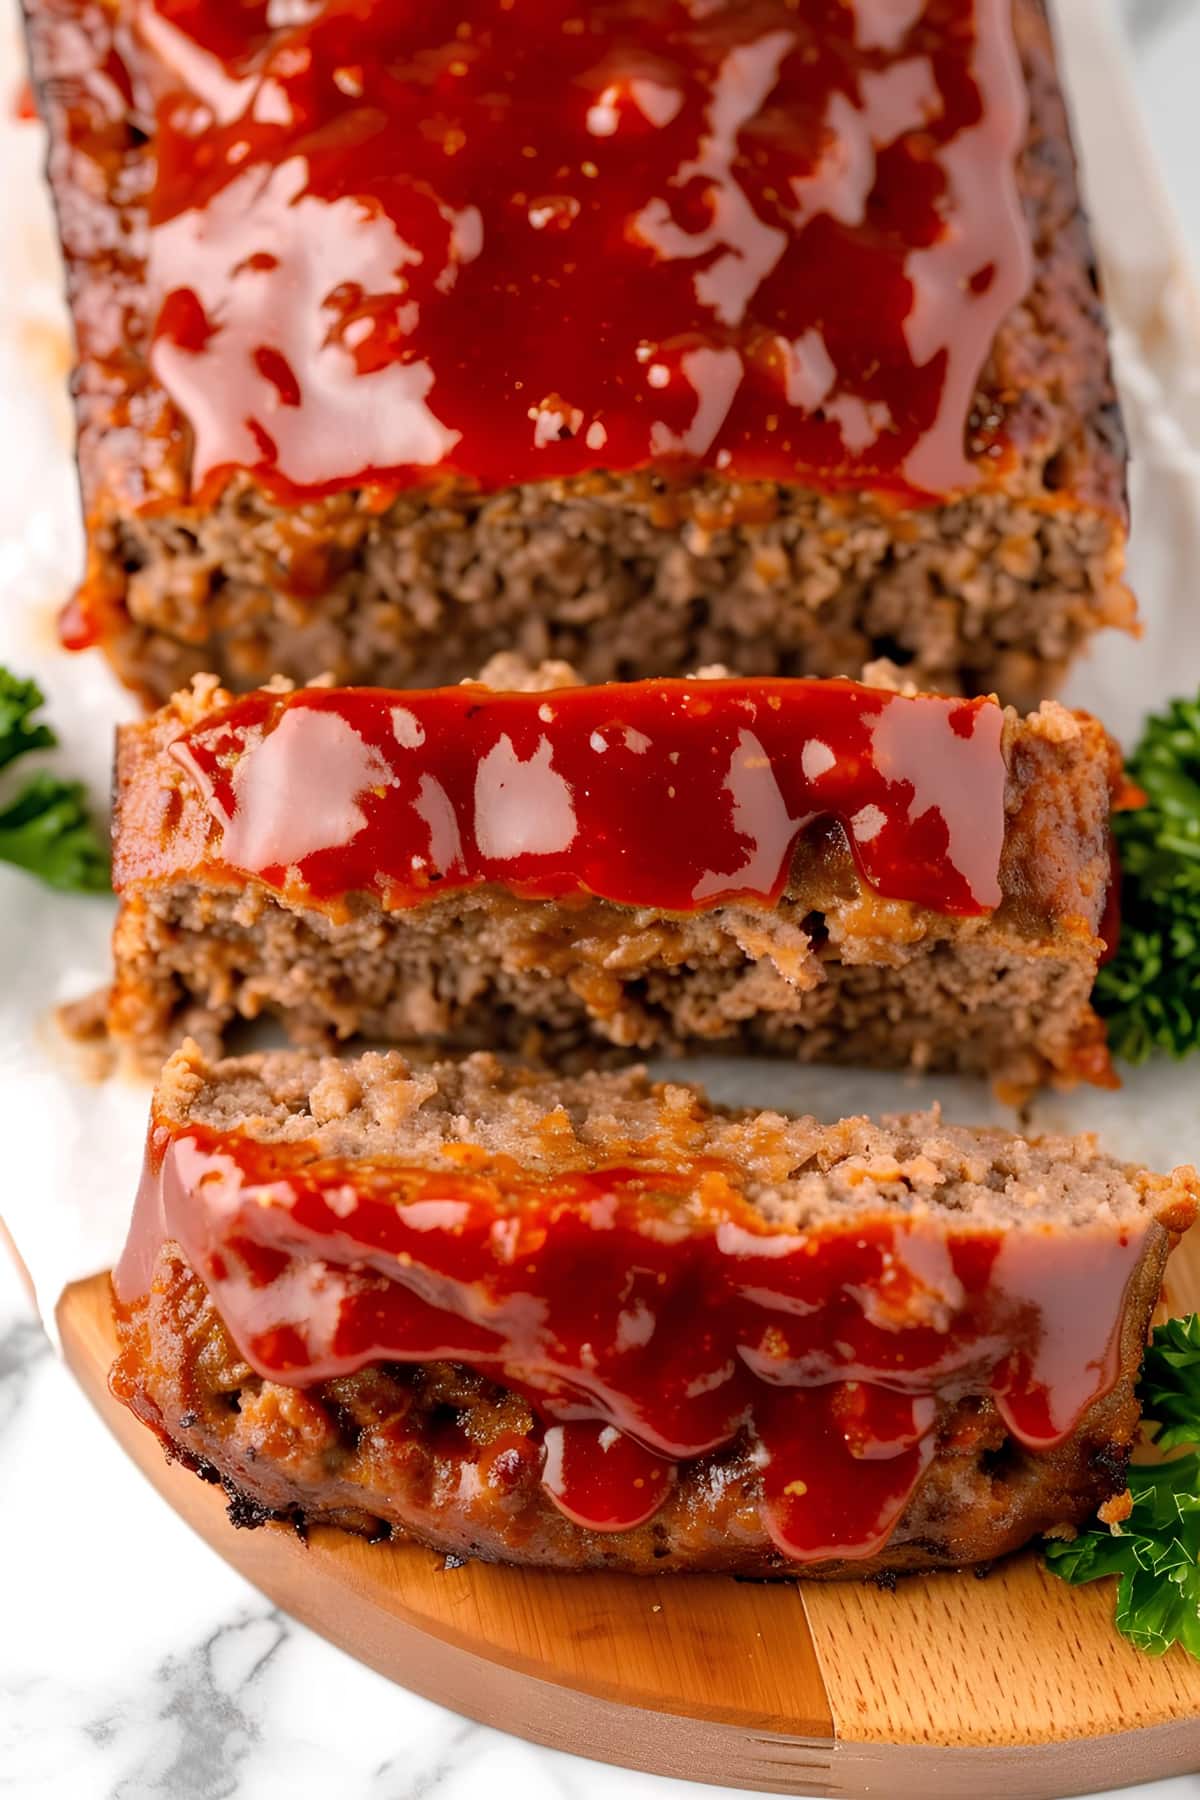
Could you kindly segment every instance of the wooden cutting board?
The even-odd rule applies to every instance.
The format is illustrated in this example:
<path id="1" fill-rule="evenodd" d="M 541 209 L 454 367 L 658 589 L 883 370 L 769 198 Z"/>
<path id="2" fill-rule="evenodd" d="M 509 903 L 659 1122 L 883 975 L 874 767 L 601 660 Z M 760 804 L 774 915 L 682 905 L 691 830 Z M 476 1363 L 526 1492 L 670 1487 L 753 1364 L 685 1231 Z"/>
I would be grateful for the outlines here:
<path id="1" fill-rule="evenodd" d="M 325 1528 L 305 1544 L 285 1525 L 238 1531 L 228 1521 L 221 1492 L 165 1461 L 157 1441 L 108 1395 L 107 1373 L 115 1349 L 106 1275 L 68 1287 L 58 1306 L 66 1362 L 121 1443 L 167 1500 L 220 1554 L 283 1609 L 384 1675 L 462 1714 L 547 1745 L 656 1773 L 788 1795 L 1036 1800 L 1100 1790 L 1200 1768 L 1200 1666 L 1177 1650 L 1156 1661 L 1135 1653 L 1114 1631 L 1112 1583 L 1071 1590 L 1046 1573 L 1033 1553 L 1010 1560 L 981 1580 L 970 1574 L 909 1578 L 891 1592 L 859 1584 L 745 1583 L 718 1577 L 561 1576 L 477 1564 L 448 1570 L 439 1557 L 413 1546 L 375 1545 Z M 1194 1232 L 1171 1265 L 1170 1311 L 1200 1309 L 1200 1237 Z"/>

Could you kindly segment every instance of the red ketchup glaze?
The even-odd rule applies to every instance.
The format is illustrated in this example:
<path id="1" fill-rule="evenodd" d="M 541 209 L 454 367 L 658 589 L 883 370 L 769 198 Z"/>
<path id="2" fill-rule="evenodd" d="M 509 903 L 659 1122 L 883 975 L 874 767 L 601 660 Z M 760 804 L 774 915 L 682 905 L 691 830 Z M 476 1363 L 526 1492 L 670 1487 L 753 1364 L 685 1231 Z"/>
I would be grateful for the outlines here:
<path id="1" fill-rule="evenodd" d="M 262 1376 L 302 1387 L 380 1361 L 457 1360 L 526 1395 L 540 1421 L 539 1469 L 547 1494 L 571 1519 L 599 1530 L 625 1529 L 651 1516 L 670 1490 L 676 1464 L 749 1434 L 762 1475 L 761 1518 L 774 1543 L 796 1562 L 872 1556 L 886 1540 L 931 1459 L 937 1419 L 966 1395 L 992 1395 L 1014 1437 L 1036 1450 L 1060 1443 L 1117 1377 L 1116 1319 L 1144 1246 L 1145 1226 L 1050 1228 L 1032 1221 L 1002 1230 L 920 1214 L 865 1214 L 799 1231 L 773 1228 L 743 1198 L 733 1168 L 714 1158 L 657 1169 L 649 1162 L 539 1177 L 472 1147 L 438 1171 L 382 1160 L 349 1165 L 317 1159 L 314 1145 L 265 1146 L 237 1134 L 154 1125 L 130 1237 L 114 1279 L 119 1304 L 129 1307 L 148 1292 L 159 1246 L 173 1239 L 208 1288 L 241 1353 Z"/>
<path id="2" fill-rule="evenodd" d="M 1007 453 L 997 426 L 966 440 L 972 396 L 998 327 L 1029 286 L 1032 254 L 1016 191 L 1015 158 L 1025 132 L 1025 96 L 1007 0 L 727 0 L 701 6 L 678 0 L 462 0 L 452 8 L 313 0 L 272 29 L 266 0 L 143 0 L 118 31 L 138 115 L 150 121 L 157 170 L 149 199 L 150 367 L 192 428 L 191 495 L 203 505 L 240 469 L 285 501 L 368 484 L 380 497 L 448 475 L 492 488 L 601 470 L 711 467 L 734 478 L 796 481 L 932 500 L 990 480 Z"/>
<path id="3" fill-rule="evenodd" d="M 57 622 L 58 635 L 63 648 L 72 651 L 80 651 L 92 648 L 100 643 L 102 633 L 97 615 L 80 592 L 76 592 L 59 610 Z"/>
<path id="4" fill-rule="evenodd" d="M 977 915 L 999 905 L 1006 774 L 1002 710 L 992 701 L 899 696 L 848 681 L 653 681 L 515 695 L 469 686 L 422 692 L 306 690 L 288 695 L 254 693 L 179 737 L 170 750 L 206 811 L 207 863 L 259 878 L 297 900 L 319 904 L 353 891 L 374 891 L 388 907 L 410 907 L 449 891 L 493 882 L 527 898 L 599 897 L 618 903 L 686 913 L 738 896 L 774 902 L 787 883 L 796 838 L 817 817 L 841 820 L 862 878 L 881 894 L 950 914 Z M 118 853 L 117 887 L 148 872 Z"/>
<path id="5" fill-rule="evenodd" d="M 549 1426 L 543 1433 L 542 1485 L 561 1511 L 575 1523 L 594 1530 L 623 1530 L 645 1522 L 657 1512 L 675 1476 L 674 1464 L 652 1454 L 633 1437 L 608 1423 L 578 1420 Z"/>

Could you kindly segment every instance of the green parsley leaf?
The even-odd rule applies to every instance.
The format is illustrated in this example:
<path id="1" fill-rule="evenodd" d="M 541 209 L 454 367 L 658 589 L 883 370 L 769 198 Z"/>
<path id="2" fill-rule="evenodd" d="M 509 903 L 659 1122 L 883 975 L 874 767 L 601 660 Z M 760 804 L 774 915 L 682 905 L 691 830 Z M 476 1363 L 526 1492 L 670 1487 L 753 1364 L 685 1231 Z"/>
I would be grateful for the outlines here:
<path id="1" fill-rule="evenodd" d="M 1048 1541 L 1044 1547 L 1047 1567 L 1072 1586 L 1108 1576 L 1118 1576 L 1115 1624 L 1135 1647 L 1151 1655 L 1162 1655 L 1176 1642 L 1200 1660 L 1200 1455 L 1193 1453 L 1154 1465 L 1132 1467 L 1128 1478 L 1133 1507 L 1127 1519 L 1108 1527 L 1098 1522 L 1072 1539 Z M 1153 1332 L 1139 1384 L 1147 1431 L 1159 1449 L 1200 1445 L 1200 1314 L 1168 1321 Z"/>
<path id="2" fill-rule="evenodd" d="M 1200 1314 L 1172 1319 L 1155 1331 L 1143 1363 L 1139 1391 L 1147 1419 L 1153 1422 L 1153 1438 L 1158 1449 L 1200 1445 Z"/>
<path id="3" fill-rule="evenodd" d="M 33 715 L 44 705 L 44 696 L 34 682 L 16 677 L 0 666 L 0 769 L 29 751 L 53 747 L 56 741 L 54 734 L 44 723 L 34 723 Z"/>
<path id="4" fill-rule="evenodd" d="M 40 771 L 32 776 L 7 803 L 0 803 L 0 860 L 25 869 L 51 886 L 68 891 L 106 891 L 109 885 L 108 859 L 89 814 L 85 785 Z M 0 666 L 0 770 L 32 751 L 55 746 L 54 731 L 34 717 L 45 701 L 36 683 L 18 678 Z"/>
<path id="5" fill-rule="evenodd" d="M 1200 1459 L 1193 1455 L 1152 1468 L 1140 1467 L 1129 1471 L 1134 1510 L 1119 1526 L 1089 1528 L 1070 1541 L 1048 1541 L 1044 1549 L 1050 1571 L 1074 1586 L 1107 1576 L 1119 1576 L 1115 1620 L 1118 1629 L 1135 1647 L 1150 1655 L 1162 1655 L 1177 1642 L 1200 1660 Z"/>
<path id="6" fill-rule="evenodd" d="M 1146 793 L 1146 806 L 1114 817 L 1113 828 L 1122 863 L 1121 940 L 1114 960 L 1099 972 L 1095 995 L 1096 1007 L 1107 1019 L 1112 1052 L 1134 1063 L 1142 1063 L 1158 1050 L 1180 1059 L 1200 1046 L 1200 696 L 1192 700 L 1176 700 L 1163 714 L 1152 717 L 1129 765 L 1130 778 Z"/>

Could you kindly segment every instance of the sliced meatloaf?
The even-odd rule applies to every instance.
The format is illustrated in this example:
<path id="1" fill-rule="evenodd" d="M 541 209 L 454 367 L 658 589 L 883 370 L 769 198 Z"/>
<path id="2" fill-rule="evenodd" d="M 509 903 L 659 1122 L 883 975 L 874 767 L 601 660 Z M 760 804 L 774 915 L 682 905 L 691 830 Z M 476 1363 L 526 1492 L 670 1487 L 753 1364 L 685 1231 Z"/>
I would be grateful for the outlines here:
<path id="1" fill-rule="evenodd" d="M 746 0 L 693 7 L 682 0 L 542 0 L 515 13 L 507 0 L 433 7 L 99 0 L 24 0 L 77 338 L 76 400 L 89 562 L 63 631 L 71 643 L 101 642 L 124 678 L 158 701 L 205 668 L 246 689 L 275 674 L 427 686 L 466 676 L 499 649 L 570 658 L 592 680 L 679 673 L 712 659 L 746 673 L 847 674 L 876 654 L 908 664 L 921 684 L 1037 702 L 1095 628 L 1132 620 L 1123 582 L 1124 452 L 1092 262 L 1043 0 Z"/>
<path id="2" fill-rule="evenodd" d="M 974 1564 L 1078 1523 L 1121 1489 L 1139 1414 L 1133 1389 L 1168 1250 L 1196 1213 L 1196 1171 L 1157 1176 L 1110 1161 L 1090 1138 L 1036 1140 L 948 1126 L 935 1114 L 837 1123 L 720 1109 L 691 1087 L 650 1084 L 640 1072 L 565 1079 L 503 1068 L 491 1055 L 415 1067 L 394 1051 L 343 1063 L 286 1053 L 209 1063 L 193 1043 L 170 1059 L 154 1102 L 145 1174 L 128 1245 L 114 1278 L 121 1347 L 112 1386 L 176 1456 L 226 1487 L 236 1523 L 284 1517 L 410 1537 L 449 1553 L 567 1569 L 853 1575 Z"/>
<path id="3" fill-rule="evenodd" d="M 211 1043 L 233 1019 L 276 1014 L 300 1043 L 352 1035 L 559 1054 L 598 1042 L 630 1052 L 733 1043 L 799 1057 L 986 1071 L 1018 1086 L 1108 1076 L 1102 1028 L 1090 1007 L 1111 873 L 1108 820 L 1120 762 L 1100 725 L 1051 703 L 1024 721 L 995 703 L 903 694 L 848 682 L 717 678 L 509 692 L 472 684 L 432 692 L 269 688 L 236 700 L 207 679 L 118 738 L 113 876 L 120 895 L 110 1026 L 116 1039 L 153 1062 L 188 1029 Z"/>

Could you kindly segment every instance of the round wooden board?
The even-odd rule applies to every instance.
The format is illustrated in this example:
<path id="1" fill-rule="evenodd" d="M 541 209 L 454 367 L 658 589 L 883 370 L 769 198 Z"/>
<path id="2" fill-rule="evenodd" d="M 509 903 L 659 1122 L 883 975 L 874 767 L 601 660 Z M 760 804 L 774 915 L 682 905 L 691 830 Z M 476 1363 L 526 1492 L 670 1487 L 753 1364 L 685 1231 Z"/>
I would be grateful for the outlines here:
<path id="1" fill-rule="evenodd" d="M 1176 1650 L 1157 1662 L 1134 1653 L 1113 1630 L 1111 1584 L 1071 1591 L 1044 1572 L 1035 1556 L 1017 1557 L 981 1581 L 969 1574 L 909 1579 L 891 1593 L 860 1584 L 744 1583 L 713 1577 L 642 1579 L 597 1575 L 561 1576 L 476 1564 L 454 1569 L 415 1545 L 376 1545 L 330 1530 L 315 1531 L 305 1545 L 288 1526 L 237 1531 L 228 1521 L 221 1492 L 164 1460 L 158 1442 L 107 1393 L 114 1344 L 107 1277 L 102 1275 L 66 1289 L 57 1316 L 67 1363 L 122 1444 L 168 1501 L 222 1556 L 286 1611 L 387 1677 L 462 1714 L 556 1748 L 665 1775 L 783 1794 L 1033 1800 L 1098 1791 L 1200 1768 L 1200 1666 Z M 1173 1311 L 1200 1305 L 1200 1239 L 1192 1238 L 1173 1265 Z"/>

